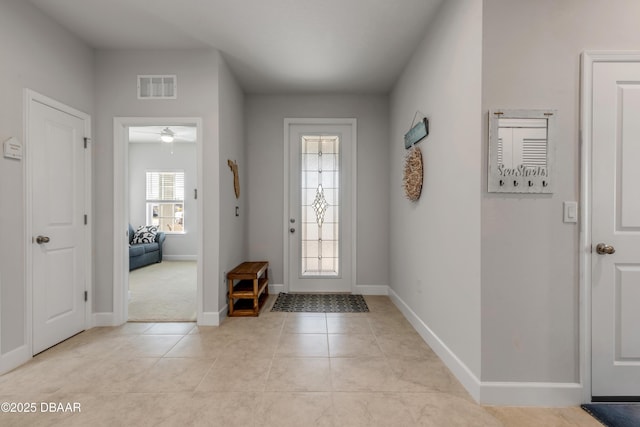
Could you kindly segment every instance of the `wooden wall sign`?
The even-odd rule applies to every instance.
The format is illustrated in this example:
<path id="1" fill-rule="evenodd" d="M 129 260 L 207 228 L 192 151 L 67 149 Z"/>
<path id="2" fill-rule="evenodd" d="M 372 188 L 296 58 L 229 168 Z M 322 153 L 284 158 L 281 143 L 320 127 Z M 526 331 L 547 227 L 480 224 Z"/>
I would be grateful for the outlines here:
<path id="1" fill-rule="evenodd" d="M 234 177 L 234 189 L 236 198 L 238 199 L 240 194 L 240 188 L 238 172 L 238 166 L 236 162 L 234 161 L 228 160 L 228 165 L 233 173 Z"/>
<path id="2" fill-rule="evenodd" d="M 421 140 L 427 136 L 429 132 L 428 121 L 426 117 L 425 117 L 408 131 L 404 136 L 404 140 L 405 148 L 408 149 L 413 145 Z"/>

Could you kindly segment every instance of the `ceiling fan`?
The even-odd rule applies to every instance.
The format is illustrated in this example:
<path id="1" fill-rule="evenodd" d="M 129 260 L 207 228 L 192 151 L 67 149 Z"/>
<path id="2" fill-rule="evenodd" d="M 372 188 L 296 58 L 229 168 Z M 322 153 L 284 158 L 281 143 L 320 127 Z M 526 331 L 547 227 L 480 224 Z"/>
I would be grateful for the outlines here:
<path id="1" fill-rule="evenodd" d="M 129 138 L 130 142 L 161 142 L 165 143 L 182 142 L 195 142 L 196 138 L 196 131 L 194 126 L 164 126 L 152 126 L 130 127 L 129 130 Z"/>
<path id="2" fill-rule="evenodd" d="M 160 133 L 160 138 L 162 142 L 169 143 L 173 142 L 175 138 L 175 132 L 170 129 L 169 127 L 165 127 Z"/>

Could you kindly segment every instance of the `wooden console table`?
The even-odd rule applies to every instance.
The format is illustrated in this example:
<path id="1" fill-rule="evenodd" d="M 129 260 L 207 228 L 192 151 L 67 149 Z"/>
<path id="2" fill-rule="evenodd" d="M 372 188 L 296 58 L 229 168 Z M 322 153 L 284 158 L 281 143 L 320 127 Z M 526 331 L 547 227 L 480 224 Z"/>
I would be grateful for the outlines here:
<path id="1" fill-rule="evenodd" d="M 258 316 L 260 310 L 266 301 L 268 294 L 268 262 L 264 261 L 258 262 L 245 262 L 239 265 L 227 273 L 229 306 L 228 313 L 229 317 L 244 316 Z"/>

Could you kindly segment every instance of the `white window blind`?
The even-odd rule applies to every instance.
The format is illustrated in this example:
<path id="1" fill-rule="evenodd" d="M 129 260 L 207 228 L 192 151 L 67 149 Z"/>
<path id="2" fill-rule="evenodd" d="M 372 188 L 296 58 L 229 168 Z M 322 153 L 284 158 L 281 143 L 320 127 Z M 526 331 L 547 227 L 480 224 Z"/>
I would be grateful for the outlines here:
<path id="1" fill-rule="evenodd" d="M 146 194 L 147 216 L 147 224 L 158 226 L 159 230 L 170 233 L 185 233 L 184 216 L 184 171 L 172 172 L 155 171 L 146 173 Z"/>
<path id="2" fill-rule="evenodd" d="M 147 193 L 146 197 L 147 201 L 184 201 L 184 172 L 147 172 L 146 177 L 147 183 L 146 187 Z"/>

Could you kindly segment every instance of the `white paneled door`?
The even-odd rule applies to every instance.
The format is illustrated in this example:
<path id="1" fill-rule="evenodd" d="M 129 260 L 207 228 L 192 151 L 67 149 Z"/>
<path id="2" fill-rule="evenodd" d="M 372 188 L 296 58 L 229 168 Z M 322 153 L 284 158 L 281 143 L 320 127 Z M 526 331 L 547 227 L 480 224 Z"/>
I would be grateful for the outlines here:
<path id="1" fill-rule="evenodd" d="M 32 99 L 29 111 L 29 155 L 32 184 L 31 200 L 32 212 L 31 230 L 33 235 L 31 244 L 33 308 L 33 354 L 38 353 L 85 329 L 85 258 L 87 250 L 85 227 L 85 173 L 84 120 L 80 118 Z"/>
<path id="2" fill-rule="evenodd" d="M 629 400 L 640 399 L 640 62 L 593 62 L 592 74 L 591 130 L 592 134 L 592 245 L 591 264 L 592 286 L 592 395 L 594 400 Z"/>
<path id="3" fill-rule="evenodd" d="M 288 260 L 289 290 L 293 292 L 352 292 L 352 273 L 353 223 L 354 167 L 355 122 L 345 121 L 334 123 L 287 123 L 289 162 L 289 180 L 288 184 L 289 200 L 287 227 L 289 255 Z"/>

